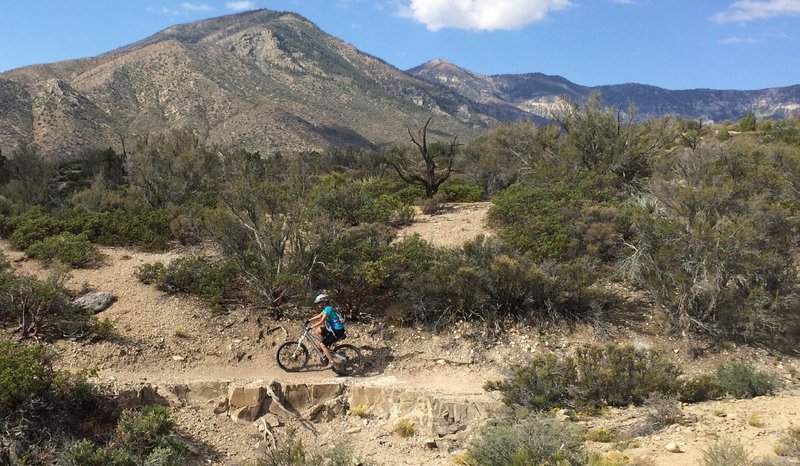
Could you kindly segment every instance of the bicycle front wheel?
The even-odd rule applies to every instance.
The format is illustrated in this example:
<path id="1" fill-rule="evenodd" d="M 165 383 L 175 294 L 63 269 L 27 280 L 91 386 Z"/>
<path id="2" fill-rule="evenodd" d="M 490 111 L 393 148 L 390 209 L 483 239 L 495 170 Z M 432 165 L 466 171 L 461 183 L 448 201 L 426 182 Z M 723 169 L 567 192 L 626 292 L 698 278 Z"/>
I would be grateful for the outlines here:
<path id="1" fill-rule="evenodd" d="M 308 362 L 309 356 L 308 350 L 303 344 L 296 341 L 287 341 L 280 346 L 276 354 L 276 360 L 278 365 L 284 370 L 288 372 L 296 372 L 304 368 Z"/>
<path id="2" fill-rule="evenodd" d="M 354 346 L 347 344 L 342 344 L 333 348 L 332 351 L 334 357 L 333 362 L 333 371 L 338 374 L 344 376 L 352 375 L 357 373 L 362 369 L 363 361 L 360 351 Z"/>

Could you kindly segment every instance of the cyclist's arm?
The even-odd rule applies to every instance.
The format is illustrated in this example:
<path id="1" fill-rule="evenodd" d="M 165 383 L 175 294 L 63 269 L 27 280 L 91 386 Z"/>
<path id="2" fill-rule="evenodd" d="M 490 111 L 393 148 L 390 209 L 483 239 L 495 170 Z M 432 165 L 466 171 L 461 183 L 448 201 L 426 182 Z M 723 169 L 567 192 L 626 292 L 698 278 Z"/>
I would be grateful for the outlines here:
<path id="1" fill-rule="evenodd" d="M 321 314 L 316 315 L 310 319 L 309 318 L 309 323 L 312 328 L 321 326 L 324 321 L 325 321 L 326 317 L 323 313 L 319 313 Z"/>

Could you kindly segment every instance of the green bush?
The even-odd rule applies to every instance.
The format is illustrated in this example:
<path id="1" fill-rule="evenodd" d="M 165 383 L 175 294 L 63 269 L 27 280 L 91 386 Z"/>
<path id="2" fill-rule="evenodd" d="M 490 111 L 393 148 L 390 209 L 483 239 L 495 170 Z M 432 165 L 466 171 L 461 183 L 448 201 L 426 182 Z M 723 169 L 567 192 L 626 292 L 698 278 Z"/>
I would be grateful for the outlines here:
<path id="1" fill-rule="evenodd" d="M 777 378 L 774 374 L 758 371 L 750 364 L 739 362 L 734 362 L 720 366 L 717 369 L 714 376 L 716 384 L 726 393 L 739 399 L 746 398 L 751 398 L 771 394 L 776 391 L 778 382 Z"/>
<path id="2" fill-rule="evenodd" d="M 717 399 L 725 395 L 725 392 L 711 375 L 705 374 L 681 380 L 679 383 L 677 396 L 680 401 L 686 403 L 693 403 Z"/>
<path id="3" fill-rule="evenodd" d="M 573 425 L 542 416 L 535 416 L 513 424 L 502 424 L 488 430 L 469 445 L 467 456 L 467 464 L 478 464 L 482 466 L 534 465 L 586 465 L 587 457 L 583 447 L 583 440 L 578 428 Z"/>
<path id="4" fill-rule="evenodd" d="M 479 319 L 489 322 L 501 323 L 508 320 L 574 320 L 584 318 L 603 309 L 609 299 L 606 294 L 592 286 L 595 279 L 595 272 L 590 262 L 582 259 L 560 263 L 538 262 L 530 257 L 517 252 L 502 241 L 495 238 L 480 237 L 464 244 L 460 250 L 443 251 L 428 273 L 412 286 L 415 294 L 413 301 L 425 303 L 424 310 L 418 311 L 420 320 L 431 320 L 446 323 L 455 319 Z"/>
<path id="5" fill-rule="evenodd" d="M 140 267 L 136 272 L 139 279 L 146 283 L 152 280 L 158 288 L 169 293 L 176 293 L 181 292 L 199 296 L 215 310 L 220 310 L 227 301 L 234 299 L 234 294 L 239 287 L 237 286 L 238 274 L 235 264 L 229 261 L 214 261 L 208 258 L 199 256 L 194 256 L 177 259 L 165 267 L 159 263 Z"/>
<path id="6" fill-rule="evenodd" d="M 510 406 L 519 405 L 533 410 L 542 411 L 563 406 L 571 406 L 573 402 L 570 392 L 570 388 L 578 378 L 574 361 L 568 358 L 561 359 L 552 354 L 537 355 L 527 364 L 515 366 L 510 376 L 505 381 L 490 381 L 485 386 L 485 390 L 498 390 L 502 392 L 504 403 Z"/>
<path id="7" fill-rule="evenodd" d="M 51 350 L 42 345 L 35 345 L 27 346 L 7 341 L 0 340 L 0 352 L 3 356 L 0 360 L 0 411 L 4 416 L 13 411 L 28 399 L 41 397 L 49 391 L 54 381 L 56 373 L 52 366 L 55 355 Z"/>
<path id="8" fill-rule="evenodd" d="M 161 251 L 166 250 L 172 237 L 172 232 L 170 228 L 171 216 L 165 211 L 142 206 L 130 206 L 103 212 L 85 212 L 81 213 L 73 212 L 68 215 L 67 228 L 74 234 L 84 234 L 91 242 L 111 246 L 135 246 L 146 251 Z"/>
<path id="9" fill-rule="evenodd" d="M 166 274 L 166 266 L 160 262 L 148 263 L 137 267 L 134 273 L 136 277 L 144 284 L 159 284 L 163 281 Z"/>
<path id="10" fill-rule="evenodd" d="M 486 195 L 482 187 L 474 181 L 458 180 L 450 180 L 440 185 L 438 192 L 444 196 L 447 202 L 458 202 L 462 203 L 482 201 L 486 199 Z"/>
<path id="11" fill-rule="evenodd" d="M 406 204 L 397 196 L 392 194 L 382 194 L 364 203 L 356 212 L 356 216 L 360 223 L 383 223 L 383 224 L 397 227 L 410 224 L 413 221 L 415 213 L 414 208 Z"/>
<path id="12" fill-rule="evenodd" d="M 588 345 L 577 348 L 574 358 L 576 369 L 581 376 L 577 383 L 578 396 L 585 405 L 600 407 L 608 405 L 613 406 L 624 406 L 643 403 L 653 392 L 668 395 L 675 394 L 677 389 L 677 378 L 680 372 L 663 354 L 654 350 L 633 348 L 633 346 L 619 346 L 610 344 L 603 346 Z"/>
<path id="13" fill-rule="evenodd" d="M 493 204 L 488 213 L 487 220 L 491 226 L 498 228 L 498 236 L 515 249 L 530 255 L 532 259 L 538 261 L 543 259 L 568 260 L 576 257 L 581 236 L 576 228 L 583 206 L 602 205 L 612 199 L 612 191 L 607 186 L 607 181 L 600 176 L 585 174 L 573 179 L 554 181 L 546 185 L 515 184 L 492 198 Z"/>
<path id="14" fill-rule="evenodd" d="M 158 449 L 165 449 L 173 452 L 168 456 L 175 455 L 182 456 L 187 451 L 187 447 L 172 434 L 176 424 L 170 417 L 165 407 L 161 406 L 144 407 L 141 411 L 128 410 L 123 412 L 118 422 L 118 431 L 121 442 L 127 449 L 145 457 L 152 454 Z M 160 451 L 158 455 L 163 457 L 166 452 Z"/>
<path id="15" fill-rule="evenodd" d="M 87 439 L 82 439 L 71 445 L 64 454 L 62 459 L 65 465 L 70 466 L 138 466 L 135 456 L 131 452 L 112 446 L 99 448 Z"/>
<path id="16" fill-rule="evenodd" d="M 16 276 L 6 271 L 0 271 L 0 321 L 20 326 L 20 331 L 23 336 L 53 337 L 61 338 L 68 329 L 63 327 L 71 325 L 88 326 L 90 321 L 90 316 L 83 313 L 68 303 L 68 294 L 64 288 L 52 282 L 43 282 L 27 276 Z"/>
<path id="17" fill-rule="evenodd" d="M 258 459 L 255 464 L 257 466 L 350 466 L 354 464 L 358 464 L 366 466 L 374 464 L 368 461 L 358 460 L 355 457 L 351 446 L 345 442 L 338 442 L 331 448 L 324 451 L 308 453 L 300 440 L 291 440 L 276 449 L 271 450 L 263 457 Z"/>
<path id="18" fill-rule="evenodd" d="M 40 210 L 33 209 L 10 220 L 13 230 L 9 239 L 13 247 L 21 250 L 25 250 L 32 245 L 43 240 L 48 237 L 56 235 L 64 231 L 66 225 L 60 220 Z"/>
<path id="19" fill-rule="evenodd" d="M 506 380 L 486 383 L 485 389 L 501 391 L 505 403 L 511 406 L 517 405 L 539 411 L 566 406 L 582 410 L 596 410 L 605 406 L 624 406 L 643 403 L 653 392 L 671 396 L 676 393 L 679 370 L 661 354 L 651 350 L 642 350 L 629 346 L 609 345 L 603 346 L 586 345 L 577 349 L 574 355 L 560 359 L 553 355 L 537 355 L 529 363 L 515 366 L 512 373 Z"/>
<path id="20" fill-rule="evenodd" d="M 57 260 L 71 267 L 78 268 L 92 267 L 101 262 L 103 257 L 97 247 L 89 241 L 85 235 L 75 235 L 69 232 L 65 232 L 57 235 L 48 237 L 29 246 L 25 251 L 27 256 L 47 262 Z"/>

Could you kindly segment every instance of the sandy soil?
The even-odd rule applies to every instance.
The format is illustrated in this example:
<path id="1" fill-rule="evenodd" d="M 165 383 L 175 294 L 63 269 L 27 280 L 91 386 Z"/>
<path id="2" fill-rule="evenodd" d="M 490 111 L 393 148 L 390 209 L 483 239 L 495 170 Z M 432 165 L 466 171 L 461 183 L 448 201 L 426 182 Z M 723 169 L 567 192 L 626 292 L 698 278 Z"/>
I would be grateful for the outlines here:
<path id="1" fill-rule="evenodd" d="M 578 344 L 611 340 L 659 348 L 671 354 L 687 373 L 708 372 L 721 362 L 742 359 L 780 375 L 784 388 L 778 395 L 747 400 L 727 400 L 683 406 L 690 423 L 673 426 L 625 445 L 624 455 L 641 460 L 641 464 L 694 465 L 700 462 L 702 451 L 719 439 L 732 439 L 742 443 L 754 455 L 773 457 L 776 441 L 789 425 L 800 425 L 800 360 L 753 348 L 732 346 L 693 359 L 690 348 L 700 344 L 666 336 L 652 317 L 633 322 L 624 322 L 601 331 L 583 326 L 572 328 L 512 328 L 501 338 L 484 338 L 479 330 L 464 323 L 435 334 L 420 329 L 396 328 L 377 322 L 362 321 L 348 326 L 349 342 L 363 347 L 368 358 L 367 376 L 358 378 L 357 383 L 400 387 L 474 399 L 495 399 L 481 389 L 486 381 L 500 378 L 513 363 L 524 361 L 537 352 L 567 353 Z M 182 295 L 169 296 L 135 279 L 135 270 L 143 264 L 168 261 L 194 250 L 178 250 L 157 255 L 116 248 L 102 248 L 107 263 L 95 269 L 72 271 L 65 285 L 74 291 L 87 287 L 116 294 L 119 300 L 100 316 L 113 320 L 118 337 L 93 343 L 66 341 L 57 343 L 64 355 L 61 362 L 65 368 L 99 367 L 101 382 L 113 385 L 220 380 L 238 381 L 273 380 L 304 382 L 341 381 L 330 371 L 314 370 L 288 375 L 273 362 L 276 346 L 288 336 L 299 333 L 299 322 L 274 321 L 252 309 L 235 309 L 227 314 L 213 314 L 201 301 Z M 424 435 L 403 438 L 391 433 L 393 426 L 381 420 L 346 416 L 295 433 L 309 446 L 324 448 L 346 437 L 361 455 L 381 464 L 452 464 L 452 454 L 427 447 Z M 173 410 L 180 429 L 206 464 L 242 465 L 260 455 L 261 434 L 251 424 L 240 424 L 196 406 Z M 440 245 L 457 245 L 486 231 L 484 223 L 487 203 L 454 206 L 434 217 L 419 215 L 415 224 L 401 232 L 401 236 L 415 233 Z M 643 408 L 630 408 L 579 421 L 588 427 L 622 428 L 644 415 Z M 0 241 L 0 249 L 19 272 L 44 278 L 53 272 L 11 248 L 6 241 Z M 606 453 L 622 445 L 588 443 L 589 448 Z M 684 453 L 669 453 L 664 446 L 673 441 Z M 754 412 L 764 425 L 751 426 Z"/>

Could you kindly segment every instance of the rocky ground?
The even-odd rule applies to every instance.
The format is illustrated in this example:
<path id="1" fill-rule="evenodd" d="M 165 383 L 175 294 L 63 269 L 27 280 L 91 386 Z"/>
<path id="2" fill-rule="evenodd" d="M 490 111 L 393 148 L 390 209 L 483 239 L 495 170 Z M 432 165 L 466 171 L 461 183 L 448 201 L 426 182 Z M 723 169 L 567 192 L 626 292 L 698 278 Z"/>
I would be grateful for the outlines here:
<path id="1" fill-rule="evenodd" d="M 119 299 L 99 316 L 113 320 L 117 335 L 108 341 L 65 341 L 57 344 L 63 352 L 62 366 L 71 369 L 94 366 L 100 369 L 99 381 L 121 390 L 131 386 L 220 381 L 243 384 L 271 380 L 301 384 L 345 383 L 356 386 L 385 387 L 472 403 L 497 402 L 497 394 L 484 392 L 485 381 L 501 378 L 511 365 L 543 352 L 567 353 L 581 343 L 613 341 L 658 348 L 669 353 L 687 374 L 709 372 L 723 361 L 744 360 L 777 374 L 784 385 L 778 395 L 746 400 L 725 400 L 682 406 L 686 421 L 650 435 L 616 443 L 587 442 L 587 447 L 612 456 L 627 456 L 641 464 L 698 465 L 704 450 L 721 438 L 741 442 L 754 456 L 775 457 L 774 446 L 787 427 L 800 425 L 800 359 L 749 347 L 727 346 L 696 355 L 704 343 L 666 336 L 657 319 L 618 320 L 614 326 L 558 328 L 513 328 L 498 338 L 464 322 L 436 333 L 417 328 L 397 328 L 382 322 L 363 319 L 348 326 L 348 342 L 363 347 L 368 362 L 365 375 L 346 379 L 312 365 L 305 372 L 290 374 L 281 371 L 273 360 L 278 343 L 299 333 L 299 321 L 276 321 L 251 309 L 236 309 L 227 314 L 214 314 L 196 298 L 168 295 L 138 281 L 133 275 L 138 266 L 158 261 L 167 262 L 192 250 L 179 250 L 158 255 L 115 248 L 103 248 L 107 263 L 95 269 L 72 271 L 65 284 L 73 290 L 91 289 L 113 293 Z M 445 448 L 434 443 L 435 433 L 420 425 L 414 435 L 405 438 L 394 432 L 397 419 L 350 412 L 321 423 L 289 422 L 273 430 L 278 439 L 300 438 L 309 449 L 328 448 L 345 439 L 361 457 L 380 464 L 451 464 L 460 447 Z M 242 465 L 264 454 L 265 436 L 252 422 L 236 422 L 204 405 L 186 404 L 170 408 L 182 432 L 204 464 Z M 414 225 L 400 234 L 417 233 L 440 245 L 454 245 L 485 231 L 483 224 L 487 204 L 465 206 L 452 206 L 438 217 L 419 216 Z M 588 428 L 602 427 L 621 430 L 645 416 L 646 408 L 628 408 L 578 420 Z M 0 249 L 20 272 L 43 278 L 54 273 L 0 241 Z"/>

